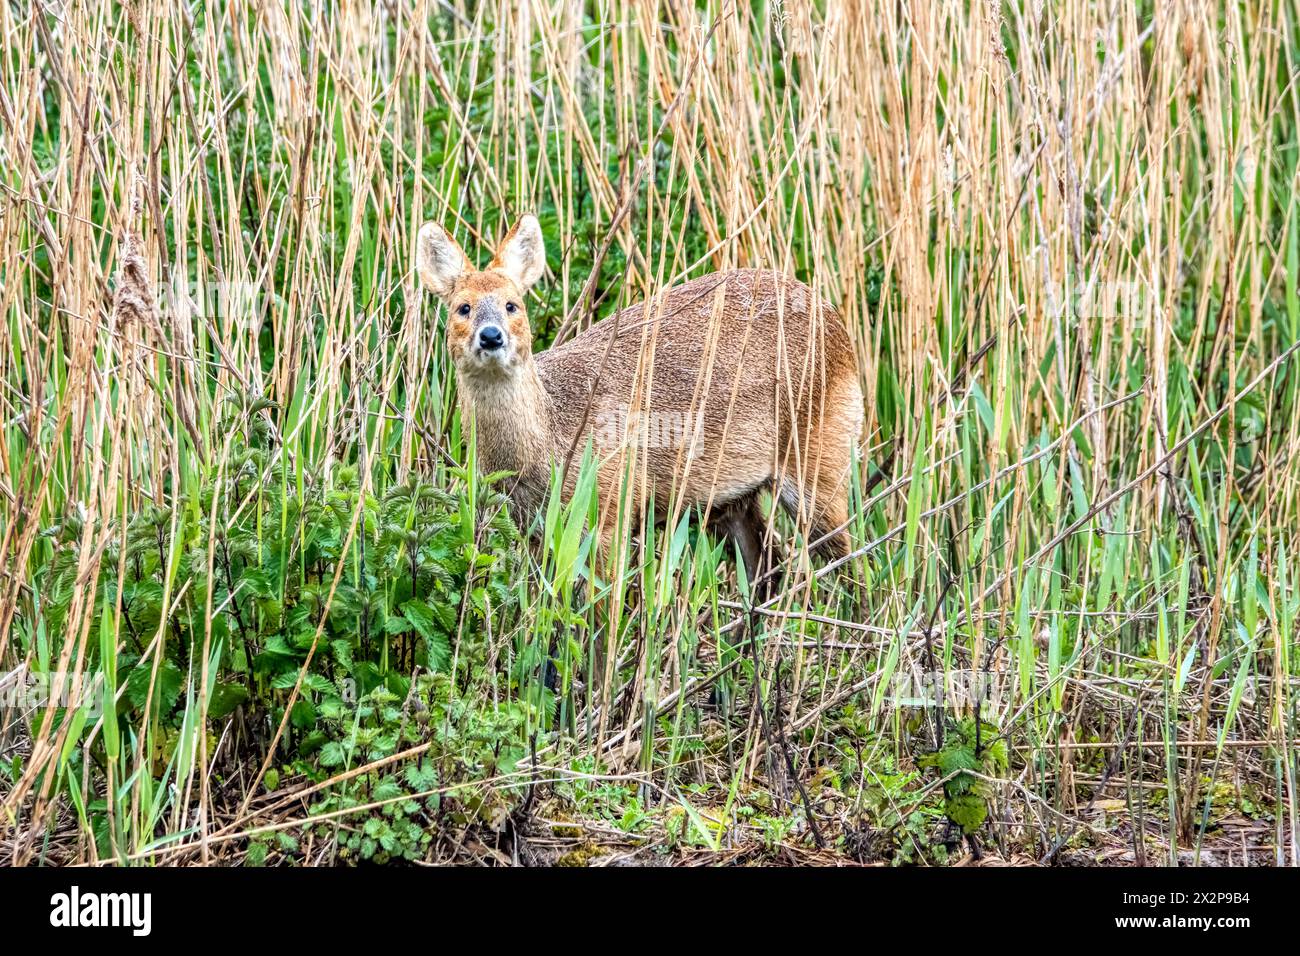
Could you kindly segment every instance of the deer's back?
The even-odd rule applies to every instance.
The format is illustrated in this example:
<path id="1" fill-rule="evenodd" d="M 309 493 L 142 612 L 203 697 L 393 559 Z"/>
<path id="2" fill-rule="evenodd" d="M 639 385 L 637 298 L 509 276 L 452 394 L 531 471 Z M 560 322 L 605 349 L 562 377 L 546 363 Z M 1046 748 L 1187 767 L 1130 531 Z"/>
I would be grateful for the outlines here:
<path id="1" fill-rule="evenodd" d="M 670 483 L 684 489 L 688 500 L 729 500 L 767 481 L 778 458 L 796 454 L 804 436 L 829 428 L 854 428 L 862 412 L 855 353 L 838 312 L 804 284 L 775 272 L 747 270 L 713 274 L 684 284 L 597 323 L 573 340 L 537 356 L 539 375 L 550 398 L 557 441 L 566 447 L 581 427 L 605 460 L 617 446 L 637 452 L 637 473 L 648 479 L 647 492 Z M 583 417 L 594 382 L 596 393 L 584 426 Z"/>

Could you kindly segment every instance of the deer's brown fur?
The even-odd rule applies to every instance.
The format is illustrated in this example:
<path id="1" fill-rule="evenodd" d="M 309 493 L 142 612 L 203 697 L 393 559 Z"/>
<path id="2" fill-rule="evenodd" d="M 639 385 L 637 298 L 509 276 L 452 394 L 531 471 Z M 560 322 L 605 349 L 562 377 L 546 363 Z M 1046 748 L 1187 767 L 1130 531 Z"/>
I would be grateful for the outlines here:
<path id="1" fill-rule="evenodd" d="M 526 513 L 544 502 L 552 464 L 571 460 L 564 493 L 572 493 L 586 440 L 591 439 L 599 464 L 597 483 L 603 514 L 611 521 L 626 478 L 630 505 L 638 512 L 651 501 L 659 519 L 674 505 L 702 509 L 739 545 L 752 575 L 759 565 L 764 524 L 757 496 L 770 489 L 821 552 L 845 554 L 849 470 L 862 425 L 863 407 L 855 350 L 837 311 L 802 283 L 772 271 L 744 270 L 717 273 L 680 285 L 597 323 L 564 344 L 534 356 L 522 295 L 544 270 L 544 250 L 537 220 L 526 216 L 504 240 L 488 270 L 475 271 L 451 238 L 433 223 L 421 229 L 416 262 L 425 284 L 449 302 L 448 346 L 456 366 L 462 410 L 476 421 L 479 463 L 484 471 L 511 470 L 518 475 L 511 497 Z M 487 353 L 480 346 L 484 327 L 497 325 L 507 345 Z"/>

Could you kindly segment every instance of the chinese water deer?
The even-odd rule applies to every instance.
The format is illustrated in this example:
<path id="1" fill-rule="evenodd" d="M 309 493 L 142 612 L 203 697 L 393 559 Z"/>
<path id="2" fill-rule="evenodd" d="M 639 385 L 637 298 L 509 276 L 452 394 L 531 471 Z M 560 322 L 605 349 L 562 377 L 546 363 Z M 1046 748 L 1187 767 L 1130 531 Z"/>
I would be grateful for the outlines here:
<path id="1" fill-rule="evenodd" d="M 424 224 L 417 237 L 417 269 L 425 286 L 448 303 L 448 347 L 456 369 L 463 413 L 476 421 L 479 467 L 486 472 L 509 470 L 517 475 L 510 497 L 525 516 L 545 501 L 553 464 L 569 463 L 563 493 L 572 494 L 586 441 L 591 439 L 598 463 L 596 490 L 602 505 L 601 543 L 608 546 L 616 508 L 623 494 L 638 514 L 650 502 L 661 520 L 672 502 L 698 509 L 737 544 L 753 581 L 766 555 L 760 493 L 769 489 L 795 519 L 814 552 L 841 556 L 849 549 L 846 527 L 852 453 L 862 427 L 863 403 L 855 351 L 837 311 L 804 284 L 773 271 L 741 270 L 717 273 L 682 284 L 599 322 L 563 344 L 534 356 L 524 294 L 545 271 L 545 249 L 538 220 L 525 215 L 503 240 L 487 269 L 477 271 L 455 241 L 437 223 Z"/>

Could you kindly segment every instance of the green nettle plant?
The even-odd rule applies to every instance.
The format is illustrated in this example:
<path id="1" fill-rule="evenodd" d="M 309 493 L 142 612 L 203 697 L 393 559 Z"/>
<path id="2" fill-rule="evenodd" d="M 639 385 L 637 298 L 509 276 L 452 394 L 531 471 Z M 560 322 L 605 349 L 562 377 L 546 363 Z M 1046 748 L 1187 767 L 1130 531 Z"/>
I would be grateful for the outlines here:
<path id="1" fill-rule="evenodd" d="M 477 824 L 500 830 L 528 784 L 515 765 L 527 755 L 521 743 L 527 722 L 526 704 L 509 702 L 488 710 L 459 695 L 449 673 L 418 673 L 403 698 L 381 684 L 352 704 L 340 692 L 326 693 L 319 707 L 325 741 L 319 752 L 317 774 L 343 772 L 415 747 L 424 750 L 407 761 L 350 778 L 311 806 L 311 814 L 328 820 L 315 826 L 319 835 L 336 838 L 339 858 L 383 862 L 393 859 L 415 859 L 424 854 L 439 826 Z M 359 807 L 371 808 L 359 815 Z"/>
<path id="2" fill-rule="evenodd" d="M 981 720 L 977 725 L 976 718 L 965 718 L 952 724 L 942 747 L 935 752 L 921 756 L 917 761 L 918 766 L 936 768 L 944 780 L 945 812 L 950 823 L 968 837 L 973 837 L 987 819 L 992 788 L 989 780 L 1005 773 L 1008 766 L 1007 744 L 995 725 Z"/>
<path id="3" fill-rule="evenodd" d="M 373 802 L 383 806 L 339 836 L 343 856 L 411 857 L 429 840 L 414 818 L 428 812 L 462 821 L 499 819 L 509 787 L 494 791 L 495 804 L 462 785 L 512 771 L 524 750 L 526 720 L 507 669 L 498 666 L 517 607 L 525 553 L 498 486 L 504 476 L 477 477 L 468 469 L 450 468 L 434 483 L 414 475 L 378 494 L 362 488 L 355 466 L 301 474 L 276 446 L 262 408 L 254 408 L 228 425 L 236 435 L 225 471 L 176 496 L 175 508 L 145 507 L 129 524 L 124 544 L 103 554 L 96 621 L 87 643 L 88 667 L 117 677 L 116 733 L 101 733 L 88 749 L 94 763 L 108 766 L 107 740 L 135 741 L 142 728 L 155 775 L 166 781 L 193 708 L 206 647 L 209 663 L 209 755 L 215 753 L 217 722 L 235 718 L 226 760 L 263 756 L 275 741 L 276 762 L 317 782 L 420 743 L 430 743 L 421 760 L 350 778 L 316 805 L 321 812 Z M 74 592 L 83 524 L 73 519 L 45 532 L 53 554 L 37 590 L 46 633 L 60 633 Z M 107 855 L 110 831 L 103 802 L 87 807 Z M 80 747 L 62 771 L 70 789 L 82 774 Z M 112 636 L 120 583 L 120 644 L 114 649 Z M 268 849 L 260 840 L 250 854 L 256 862 Z M 57 710 L 55 721 L 73 719 L 72 710 Z M 392 798 L 420 793 L 420 801 Z"/>

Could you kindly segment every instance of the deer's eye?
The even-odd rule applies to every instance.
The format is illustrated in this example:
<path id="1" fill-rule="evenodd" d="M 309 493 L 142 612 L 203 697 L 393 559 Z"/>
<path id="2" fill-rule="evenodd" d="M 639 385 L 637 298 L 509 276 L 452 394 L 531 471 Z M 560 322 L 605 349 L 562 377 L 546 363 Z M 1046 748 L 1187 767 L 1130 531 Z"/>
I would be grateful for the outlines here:
<path id="1" fill-rule="evenodd" d="M 517 311 L 518 306 L 513 302 L 507 302 L 506 307 L 506 312 L 512 314 Z"/>
<path id="2" fill-rule="evenodd" d="M 463 303 L 457 308 L 457 313 L 462 316 L 467 316 L 470 314 L 471 308 L 468 303 Z"/>

